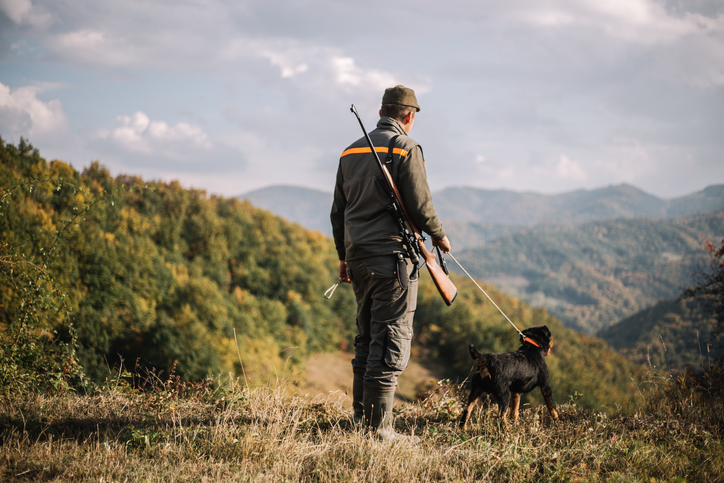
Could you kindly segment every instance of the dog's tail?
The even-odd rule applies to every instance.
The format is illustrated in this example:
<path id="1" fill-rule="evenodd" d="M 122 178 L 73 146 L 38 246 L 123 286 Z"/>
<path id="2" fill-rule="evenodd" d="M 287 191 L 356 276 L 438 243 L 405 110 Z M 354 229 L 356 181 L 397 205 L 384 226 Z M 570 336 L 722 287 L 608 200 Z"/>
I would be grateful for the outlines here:
<path id="1" fill-rule="evenodd" d="M 475 360 L 477 360 L 481 358 L 483 354 L 478 351 L 475 347 L 473 343 L 469 345 L 469 350 L 471 357 Z"/>

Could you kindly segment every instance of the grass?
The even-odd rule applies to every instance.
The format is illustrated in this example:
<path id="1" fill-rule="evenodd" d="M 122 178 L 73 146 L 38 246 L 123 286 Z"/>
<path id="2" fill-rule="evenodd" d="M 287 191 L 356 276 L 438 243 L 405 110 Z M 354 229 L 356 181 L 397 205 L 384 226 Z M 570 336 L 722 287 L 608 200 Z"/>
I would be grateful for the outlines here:
<path id="1" fill-rule="evenodd" d="M 139 391 L 121 382 L 90 395 L 17 394 L 4 396 L 0 410 L 0 481 L 186 482 L 225 481 L 575 481 L 639 482 L 666 481 L 724 481 L 724 411 L 721 398 L 709 398 L 686 381 L 672 385 L 652 377 L 645 410 L 628 414 L 621 410 L 607 414 L 577 407 L 574 400 L 559 407 L 560 422 L 551 421 L 544 407 L 523 407 L 519 423 L 505 423 L 496 418 L 494 407 L 477 411 L 465 432 L 456 425 L 463 397 L 462 390 L 443 381 L 435 395 L 424 401 L 396 405 L 396 430 L 421 436 L 419 446 L 381 443 L 365 431 L 352 425 L 348 400 L 340 391 L 322 396 L 302 396 L 287 382 L 250 389 L 233 381 L 211 387 L 208 383 L 188 384 L 172 381 Z"/>

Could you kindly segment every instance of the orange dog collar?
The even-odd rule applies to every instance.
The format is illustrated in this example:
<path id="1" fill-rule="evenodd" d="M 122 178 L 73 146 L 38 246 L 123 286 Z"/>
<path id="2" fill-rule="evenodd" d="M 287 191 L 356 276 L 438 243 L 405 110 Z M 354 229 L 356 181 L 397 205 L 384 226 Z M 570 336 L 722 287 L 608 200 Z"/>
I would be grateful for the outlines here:
<path id="1" fill-rule="evenodd" d="M 530 338 L 529 337 L 525 337 L 524 340 L 524 342 L 528 342 L 535 346 L 539 348 L 541 348 L 541 346 L 536 342 Z"/>

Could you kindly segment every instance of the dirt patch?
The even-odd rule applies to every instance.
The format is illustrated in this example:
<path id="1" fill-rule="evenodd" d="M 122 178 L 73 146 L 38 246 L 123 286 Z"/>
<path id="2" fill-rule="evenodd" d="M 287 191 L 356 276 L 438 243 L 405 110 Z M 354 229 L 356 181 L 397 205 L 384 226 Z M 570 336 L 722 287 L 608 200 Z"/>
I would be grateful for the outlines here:
<path id="1" fill-rule="evenodd" d="M 348 400 L 351 408 L 352 396 L 352 381 L 353 377 L 351 362 L 354 356 L 352 353 L 342 352 L 329 353 L 325 352 L 311 355 L 302 374 L 303 381 L 299 384 L 299 389 L 311 396 L 318 395 L 327 395 L 337 392 Z M 398 380 L 398 387 L 396 394 L 397 401 L 414 401 L 423 392 L 435 387 L 435 382 L 440 379 L 433 371 L 412 360 Z"/>

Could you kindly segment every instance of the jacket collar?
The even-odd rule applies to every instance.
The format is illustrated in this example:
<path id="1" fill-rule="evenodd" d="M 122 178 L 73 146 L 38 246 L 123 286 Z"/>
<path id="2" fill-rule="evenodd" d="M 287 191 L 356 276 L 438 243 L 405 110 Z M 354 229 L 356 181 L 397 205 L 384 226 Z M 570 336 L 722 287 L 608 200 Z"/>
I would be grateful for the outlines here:
<path id="1" fill-rule="evenodd" d="M 396 134 L 407 135 L 402 126 L 400 122 L 394 119 L 389 117 L 384 116 L 380 118 L 377 124 L 377 129 L 388 130 L 393 130 Z"/>

